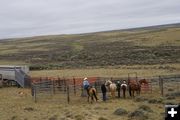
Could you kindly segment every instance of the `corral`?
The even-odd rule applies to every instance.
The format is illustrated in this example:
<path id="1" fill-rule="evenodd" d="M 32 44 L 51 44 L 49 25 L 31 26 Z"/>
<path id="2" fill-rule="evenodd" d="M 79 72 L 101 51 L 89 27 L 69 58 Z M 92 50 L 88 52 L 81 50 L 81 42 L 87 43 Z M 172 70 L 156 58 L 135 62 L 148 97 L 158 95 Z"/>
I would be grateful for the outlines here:
<path id="1" fill-rule="evenodd" d="M 133 100 L 128 94 L 126 99 L 121 98 L 119 99 L 116 98 L 112 100 L 108 93 L 108 99 L 105 103 L 101 99 L 101 91 L 98 86 L 107 79 L 117 80 L 128 80 L 128 76 L 120 78 L 121 77 L 88 77 L 92 85 L 96 86 L 98 91 L 98 95 L 99 101 L 92 104 L 89 104 L 86 97 L 82 97 L 83 95 L 81 86 L 83 78 L 76 78 L 78 77 L 70 78 L 63 78 L 57 77 L 53 78 L 44 77 L 33 79 L 34 89 L 35 93 L 33 97 L 32 96 L 33 92 L 30 91 L 30 89 L 10 87 L 5 88 L 1 88 L 0 93 L 1 97 L 0 102 L 0 109 L 2 112 L 0 113 L 2 120 L 10 119 L 11 120 L 19 120 L 23 119 L 30 120 L 38 119 L 57 120 L 103 120 L 107 120 L 111 119 L 115 120 L 124 119 L 124 120 L 135 119 L 141 120 L 146 119 L 163 119 L 164 115 L 164 104 L 176 104 L 180 103 L 179 90 L 179 75 L 173 75 L 169 76 L 159 76 L 149 77 L 145 78 L 152 84 L 148 84 L 153 87 L 147 91 L 142 90 L 142 94 L 140 96 L 136 96 Z M 123 109 L 127 112 L 124 113 L 118 113 L 118 111 Z M 140 114 L 133 116 L 136 111 L 141 111 Z M 162 86 L 161 79 L 163 79 L 163 87 Z M 163 88 L 163 96 L 162 95 L 161 88 Z M 36 103 L 34 100 L 36 94 Z M 141 79 L 138 75 L 138 80 Z M 69 104 L 67 103 L 69 98 Z"/>
<path id="2" fill-rule="evenodd" d="M 34 99 L 35 102 L 42 101 L 52 101 L 71 103 L 75 103 L 74 104 L 82 97 L 86 96 L 86 94 L 82 87 L 83 78 L 61 78 L 43 77 L 45 78 L 39 77 L 41 78 L 32 78 L 32 95 Z M 141 87 L 141 94 L 154 94 L 155 92 L 159 94 L 159 96 L 165 96 L 171 93 L 172 92 L 180 92 L 180 75 L 171 75 L 167 76 L 156 76 L 149 78 L 143 78 L 147 80 L 148 84 L 142 84 Z M 101 90 L 101 86 L 105 81 L 106 80 L 110 80 L 116 83 L 123 80 L 129 81 L 134 79 L 137 81 L 141 80 L 142 78 L 138 77 L 137 78 L 137 74 L 135 74 L 135 77 L 130 77 L 128 73 L 128 77 L 121 77 L 123 78 L 117 77 L 109 77 L 111 78 L 105 77 L 89 77 L 88 79 L 91 85 L 96 88 L 96 89 L 98 93 L 98 96 L 101 100 L 102 96 Z M 111 98 L 108 92 L 108 98 L 111 99 Z M 127 96 L 129 96 L 129 92 L 126 92 Z M 122 94 L 121 92 L 121 96 L 122 98 Z"/>

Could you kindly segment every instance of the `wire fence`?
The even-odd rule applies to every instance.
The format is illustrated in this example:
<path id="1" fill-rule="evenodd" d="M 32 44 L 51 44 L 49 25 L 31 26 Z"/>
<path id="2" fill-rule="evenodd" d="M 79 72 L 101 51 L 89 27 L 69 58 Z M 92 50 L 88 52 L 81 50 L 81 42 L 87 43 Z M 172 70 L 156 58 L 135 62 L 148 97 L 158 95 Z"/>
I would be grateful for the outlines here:
<path id="1" fill-rule="evenodd" d="M 39 77 L 41 78 L 32 78 L 32 84 L 31 89 L 33 98 L 35 102 L 48 101 L 56 102 L 61 103 L 76 103 L 80 100 L 86 102 L 88 100 L 84 98 L 88 95 L 87 94 L 85 90 L 84 90 L 82 86 L 83 78 L 74 78 L 70 79 L 60 78 L 59 77 L 55 78 L 51 78 L 47 77 L 45 78 Z M 158 92 L 160 96 L 165 96 L 166 94 L 170 94 L 176 92 L 180 92 L 180 75 L 172 75 L 170 76 L 160 76 L 143 78 L 148 81 L 148 85 L 141 85 L 141 94 L 147 94 L 151 93 L 152 94 L 156 92 L 157 93 Z M 110 80 L 116 84 L 118 80 L 122 83 L 123 80 L 126 80 L 127 82 L 133 78 L 127 77 L 121 78 L 109 77 L 111 78 L 105 77 L 90 77 L 92 78 L 88 78 L 91 85 L 92 86 L 96 88 L 98 94 L 98 98 L 101 99 L 102 95 L 101 90 L 101 86 L 106 80 Z M 138 76 L 137 81 L 141 79 L 143 79 L 139 77 Z M 110 96 L 108 92 L 107 94 L 110 99 Z M 125 93 L 128 94 L 128 92 Z"/>

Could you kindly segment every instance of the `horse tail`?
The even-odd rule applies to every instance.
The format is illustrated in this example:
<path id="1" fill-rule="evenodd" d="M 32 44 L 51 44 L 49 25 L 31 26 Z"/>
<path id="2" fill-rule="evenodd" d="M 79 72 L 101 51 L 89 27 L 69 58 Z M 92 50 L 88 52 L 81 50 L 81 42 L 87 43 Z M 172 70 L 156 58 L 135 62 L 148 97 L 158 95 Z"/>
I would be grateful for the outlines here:
<path id="1" fill-rule="evenodd" d="M 96 96 L 96 94 L 95 90 L 92 90 L 94 96 L 95 94 Z"/>
<path id="2" fill-rule="evenodd" d="M 98 99 L 96 95 L 96 90 L 94 88 L 92 91 L 94 96 L 97 102 Z"/>

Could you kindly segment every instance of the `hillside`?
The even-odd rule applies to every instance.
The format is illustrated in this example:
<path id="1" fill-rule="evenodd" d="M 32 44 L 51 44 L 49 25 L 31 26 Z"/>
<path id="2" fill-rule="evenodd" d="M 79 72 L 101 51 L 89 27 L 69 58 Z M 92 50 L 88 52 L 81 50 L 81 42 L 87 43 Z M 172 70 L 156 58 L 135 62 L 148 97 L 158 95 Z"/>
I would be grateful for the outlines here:
<path id="1" fill-rule="evenodd" d="M 109 31 L 93 33 L 70 35 L 58 35 L 42 36 L 25 38 L 2 40 L 0 42 L 0 63 L 5 64 L 9 63 L 10 64 L 16 63 L 17 64 L 26 64 L 31 65 L 31 69 L 48 69 L 71 68 L 75 68 L 98 67 L 115 66 L 128 65 L 148 65 L 165 64 L 169 64 L 180 63 L 180 44 L 180 24 L 171 25 L 157 26 L 134 29 L 121 30 Z"/>

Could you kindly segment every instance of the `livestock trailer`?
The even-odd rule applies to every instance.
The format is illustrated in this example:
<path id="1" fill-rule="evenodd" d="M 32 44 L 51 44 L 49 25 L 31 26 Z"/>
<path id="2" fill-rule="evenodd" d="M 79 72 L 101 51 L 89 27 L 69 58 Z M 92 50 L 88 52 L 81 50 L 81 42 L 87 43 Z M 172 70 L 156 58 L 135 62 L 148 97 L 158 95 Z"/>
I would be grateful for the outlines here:
<path id="1" fill-rule="evenodd" d="M 1 79 L 5 81 L 8 81 L 8 83 L 11 82 L 9 83 L 14 83 L 14 82 L 18 84 L 18 85 L 22 87 L 26 87 L 30 86 L 30 77 L 28 75 L 29 71 L 29 67 L 27 66 L 16 66 L 10 65 L 12 66 L 8 65 L 0 65 L 0 69 Z"/>

